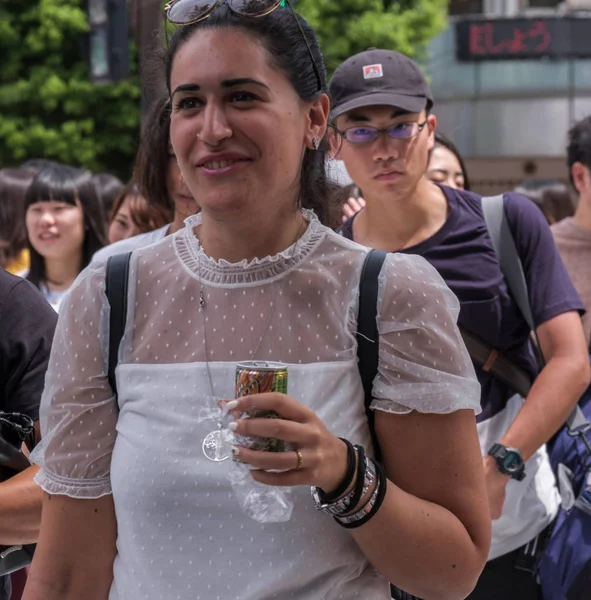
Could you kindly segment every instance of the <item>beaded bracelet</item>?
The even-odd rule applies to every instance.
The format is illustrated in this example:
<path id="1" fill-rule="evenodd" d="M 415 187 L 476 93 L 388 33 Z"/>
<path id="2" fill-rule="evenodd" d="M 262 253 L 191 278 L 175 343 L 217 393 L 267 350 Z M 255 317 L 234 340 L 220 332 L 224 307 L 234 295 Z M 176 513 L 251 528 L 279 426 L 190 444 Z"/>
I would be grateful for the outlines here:
<path id="1" fill-rule="evenodd" d="M 355 473 L 355 469 L 357 465 L 355 449 L 351 442 L 343 438 L 338 438 L 346 444 L 347 448 L 347 471 L 343 480 L 336 490 L 327 495 L 318 487 L 318 493 L 321 504 L 329 504 L 339 499 L 345 493 L 352 483 Z"/>
<path id="2" fill-rule="evenodd" d="M 381 464 L 373 462 L 376 469 L 378 482 L 374 491 L 369 501 L 358 511 L 354 514 L 343 517 L 334 516 L 335 521 L 344 528 L 351 529 L 359 527 L 363 525 L 373 518 L 380 508 L 383 503 L 387 489 L 387 480 L 384 468 Z"/>

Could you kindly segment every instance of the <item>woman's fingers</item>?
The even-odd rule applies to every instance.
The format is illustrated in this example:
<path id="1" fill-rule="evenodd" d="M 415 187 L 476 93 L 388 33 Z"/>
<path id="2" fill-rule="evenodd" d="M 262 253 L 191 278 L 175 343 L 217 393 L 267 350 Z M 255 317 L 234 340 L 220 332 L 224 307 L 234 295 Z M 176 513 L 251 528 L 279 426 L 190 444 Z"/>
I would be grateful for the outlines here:
<path id="1" fill-rule="evenodd" d="M 309 422 L 315 418 L 315 414 L 308 408 L 287 395 L 276 393 L 267 393 L 241 397 L 243 398 L 228 402 L 225 407 L 227 411 L 233 414 L 256 411 L 274 411 L 285 419 L 301 423 Z"/>
<path id="2" fill-rule="evenodd" d="M 298 466 L 298 451 L 302 457 L 301 466 L 299 471 L 302 471 L 306 463 L 305 456 L 308 453 L 304 450 L 279 452 L 265 452 L 252 450 L 242 447 L 233 447 L 233 458 L 258 469 L 276 471 L 282 472 L 292 470 L 296 471 Z"/>
<path id="3" fill-rule="evenodd" d="M 289 420 L 274 418 L 244 418 L 233 422 L 229 428 L 237 435 L 251 437 L 257 437 L 279 439 L 291 443 L 308 444 L 313 444 L 318 437 L 313 429 L 306 425 Z"/>

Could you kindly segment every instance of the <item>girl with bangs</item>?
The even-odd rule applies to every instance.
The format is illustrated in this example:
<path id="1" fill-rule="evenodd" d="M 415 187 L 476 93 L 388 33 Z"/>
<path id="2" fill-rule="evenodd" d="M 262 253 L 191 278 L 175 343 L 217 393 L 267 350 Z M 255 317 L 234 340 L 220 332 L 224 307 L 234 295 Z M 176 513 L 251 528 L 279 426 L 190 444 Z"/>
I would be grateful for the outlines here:
<path id="1" fill-rule="evenodd" d="M 106 244 L 105 221 L 99 196 L 93 183 L 91 174 L 75 168 L 63 165 L 51 165 L 40 171 L 35 177 L 25 196 L 25 216 L 30 252 L 30 269 L 25 277 L 39 288 L 52 307 L 58 312 L 63 298 L 78 275 L 89 263 L 94 253 Z"/>

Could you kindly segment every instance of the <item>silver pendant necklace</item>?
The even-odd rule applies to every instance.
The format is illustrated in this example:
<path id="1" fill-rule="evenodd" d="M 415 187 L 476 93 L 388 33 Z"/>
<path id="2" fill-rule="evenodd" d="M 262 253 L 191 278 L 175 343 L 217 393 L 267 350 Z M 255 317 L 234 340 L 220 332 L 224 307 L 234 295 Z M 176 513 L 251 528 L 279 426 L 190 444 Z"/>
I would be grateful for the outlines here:
<path id="1" fill-rule="evenodd" d="M 209 356 L 205 312 L 207 305 L 203 287 L 201 262 L 202 247 L 198 257 L 198 272 L 200 285 L 199 300 L 199 312 L 201 313 L 204 342 L 205 363 L 212 401 L 216 403 L 220 409 L 217 424 L 217 428 L 206 435 L 202 444 L 202 450 L 205 457 L 212 462 L 222 462 L 230 458 L 233 436 L 230 431 L 224 428 L 222 419 L 224 415 L 220 406 L 219 401 L 215 394 L 212 376 L 208 360 Z M 256 346 L 249 356 L 248 361 L 254 360 L 271 325 L 277 306 L 279 295 L 277 291 L 265 326 Z M 304 217 L 294 242 L 291 257 L 292 261 L 297 252 L 298 243 L 306 231 L 306 221 Z"/>

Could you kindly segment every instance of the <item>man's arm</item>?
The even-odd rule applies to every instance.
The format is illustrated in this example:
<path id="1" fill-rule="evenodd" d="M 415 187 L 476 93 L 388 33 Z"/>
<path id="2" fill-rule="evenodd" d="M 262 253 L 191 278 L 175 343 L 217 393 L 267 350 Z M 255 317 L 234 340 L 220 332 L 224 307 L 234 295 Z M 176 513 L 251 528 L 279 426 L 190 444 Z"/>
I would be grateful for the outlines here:
<path id="1" fill-rule="evenodd" d="M 14 285 L 14 279 L 3 273 L 0 285 L 13 285 L 0 307 L 0 408 L 6 412 L 16 412 L 24 414 L 35 420 L 36 440 L 40 439 L 38 417 L 39 407 L 57 316 L 36 288 L 27 282 L 20 280 Z M 42 490 L 32 481 L 39 468 L 33 466 L 0 484 L 0 545 L 12 545 L 36 542 L 39 532 L 41 514 Z"/>
<path id="2" fill-rule="evenodd" d="M 587 348 L 580 317 L 577 312 L 569 312 L 556 317 L 538 327 L 537 332 L 543 354 L 546 360 L 546 365 L 537 378 L 520 412 L 499 443 L 516 448 L 521 451 L 524 460 L 528 459 L 557 432 L 571 413 L 579 399 L 590 383 L 591 373 Z"/>
<path id="3" fill-rule="evenodd" d="M 0 484 L 0 545 L 17 545 L 33 543 L 37 541 L 41 520 L 41 507 L 43 495 L 41 488 L 36 485 L 33 479 L 38 470 L 36 465 L 31 467 L 8 480 Z"/>
<path id="4" fill-rule="evenodd" d="M 582 394 L 589 385 L 591 374 L 585 338 L 579 314 L 573 311 L 557 316 L 538 327 L 537 332 L 543 354 L 547 363 L 535 381 L 521 410 L 505 434 L 500 440 L 501 444 L 518 449 L 521 453 L 524 460 L 528 459 L 544 444 L 552 437 L 565 422 Z M 485 458 L 485 469 L 492 519 L 500 518 L 505 496 L 505 488 L 510 478 L 499 471 L 494 459 L 490 456 Z"/>

